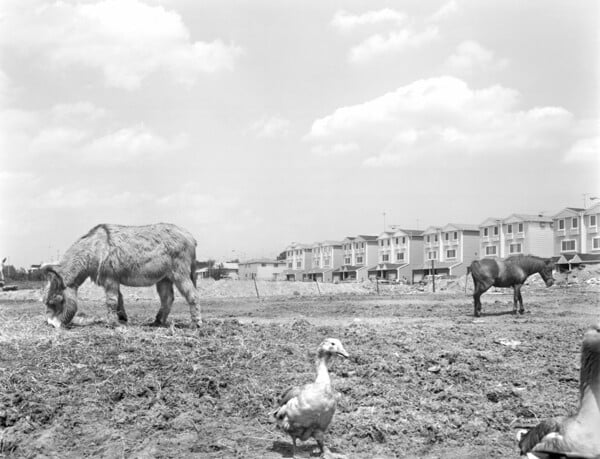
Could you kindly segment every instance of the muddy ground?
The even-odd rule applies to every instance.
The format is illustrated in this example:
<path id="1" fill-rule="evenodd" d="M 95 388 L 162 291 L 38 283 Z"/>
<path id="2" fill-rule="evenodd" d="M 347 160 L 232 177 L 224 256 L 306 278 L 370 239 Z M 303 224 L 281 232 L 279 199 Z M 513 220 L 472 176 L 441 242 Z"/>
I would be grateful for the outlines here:
<path id="1" fill-rule="evenodd" d="M 279 458 L 291 456 L 290 439 L 275 428 L 268 415 L 280 393 L 291 385 L 307 383 L 314 378 L 314 350 L 324 337 L 339 337 L 352 358 L 332 363 L 331 373 L 334 386 L 342 395 L 326 442 L 334 452 L 349 458 L 397 457 L 448 458 L 518 458 L 514 427 L 534 424 L 540 419 L 571 412 L 577 407 L 580 342 L 585 327 L 600 319 L 598 289 L 554 287 L 549 289 L 529 287 L 523 290 L 527 314 L 514 317 L 510 292 L 483 295 L 483 318 L 473 319 L 471 298 L 460 292 L 392 294 L 297 296 L 257 298 L 213 298 L 203 300 L 204 326 L 198 330 L 189 329 L 187 305 L 178 298 L 171 314 L 172 326 L 163 329 L 147 326 L 158 309 L 154 299 L 137 298 L 126 303 L 130 323 L 126 330 L 107 328 L 102 299 L 82 299 L 76 323 L 71 329 L 57 331 L 45 325 L 42 305 L 35 300 L 0 296 L 0 457 L 52 457 Z M 309 441 L 298 450 L 301 457 L 318 456 L 314 443 Z"/>

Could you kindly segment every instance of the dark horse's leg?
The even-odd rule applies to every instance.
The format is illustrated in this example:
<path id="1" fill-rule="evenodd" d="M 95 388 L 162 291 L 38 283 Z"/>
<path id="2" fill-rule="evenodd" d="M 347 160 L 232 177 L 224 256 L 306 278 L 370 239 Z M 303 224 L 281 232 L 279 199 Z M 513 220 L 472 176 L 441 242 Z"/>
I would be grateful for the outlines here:
<path id="1" fill-rule="evenodd" d="M 491 285 L 486 285 L 481 282 L 475 281 L 474 291 L 473 295 L 474 301 L 474 317 L 480 317 L 481 313 L 481 295 L 491 287 Z"/>
<path id="2" fill-rule="evenodd" d="M 521 291 L 522 284 L 516 284 L 513 286 L 514 292 L 514 308 L 513 313 L 515 313 L 516 315 L 517 309 L 517 303 L 519 303 L 520 307 L 519 311 L 522 315 L 524 313 L 524 309 Z"/>

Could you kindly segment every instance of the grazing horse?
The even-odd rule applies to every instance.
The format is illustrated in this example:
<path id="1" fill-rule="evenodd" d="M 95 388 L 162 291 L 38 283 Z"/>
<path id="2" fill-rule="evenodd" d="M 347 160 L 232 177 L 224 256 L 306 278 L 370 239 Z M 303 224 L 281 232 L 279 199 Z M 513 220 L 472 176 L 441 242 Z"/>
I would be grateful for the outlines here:
<path id="1" fill-rule="evenodd" d="M 128 226 L 108 224 L 97 225 L 73 244 L 66 252 L 59 265 L 45 265 L 41 268 L 48 276 L 48 286 L 43 300 L 47 307 L 47 322 L 57 328 L 69 325 L 77 311 L 77 290 L 87 278 L 105 289 L 110 323 L 125 324 L 127 319 L 120 286 L 148 286 L 155 285 L 162 304 L 153 323 L 164 326 L 174 302 L 174 285 L 188 302 L 193 326 L 200 325 L 201 321 L 195 284 L 196 241 L 188 231 L 167 222 L 141 226 Z"/>
<path id="2" fill-rule="evenodd" d="M 474 283 L 474 315 L 478 318 L 481 314 L 481 303 L 480 298 L 483 293 L 493 286 L 498 287 L 513 287 L 514 291 L 514 308 L 513 313 L 517 313 L 517 301 L 520 305 L 520 314 L 524 313 L 523 301 L 520 291 L 521 287 L 528 277 L 538 272 L 548 287 L 552 286 L 554 282 L 552 274 L 554 264 L 552 260 L 530 255 L 519 255 L 497 260 L 488 258 L 473 261 L 470 268 Z"/>

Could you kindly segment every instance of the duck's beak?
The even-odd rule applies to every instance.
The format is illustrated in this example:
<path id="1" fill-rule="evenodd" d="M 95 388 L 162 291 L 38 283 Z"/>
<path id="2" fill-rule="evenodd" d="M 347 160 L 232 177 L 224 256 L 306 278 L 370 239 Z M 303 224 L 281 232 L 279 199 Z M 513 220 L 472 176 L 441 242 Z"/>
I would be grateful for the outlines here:
<path id="1" fill-rule="evenodd" d="M 337 350 L 337 355 L 341 356 L 345 358 L 349 358 L 349 355 L 344 348 L 340 346 Z"/>

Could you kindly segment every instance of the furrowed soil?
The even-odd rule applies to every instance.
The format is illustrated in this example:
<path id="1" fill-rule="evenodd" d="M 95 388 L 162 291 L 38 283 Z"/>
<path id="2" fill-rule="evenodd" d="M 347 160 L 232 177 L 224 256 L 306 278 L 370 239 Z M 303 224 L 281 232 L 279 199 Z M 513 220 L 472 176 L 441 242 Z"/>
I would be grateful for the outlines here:
<path id="1" fill-rule="evenodd" d="M 130 324 L 125 328 L 108 328 L 102 296 L 80 292 L 79 311 L 72 327 L 58 331 L 44 324 L 44 306 L 38 301 L 39 292 L 0 296 L 0 456 L 38 458 L 124 457 L 137 458 L 279 458 L 291 456 L 291 439 L 277 429 L 269 416 L 282 390 L 314 380 L 315 347 L 326 337 L 339 337 L 352 357 L 333 361 L 330 371 L 335 389 L 340 393 L 338 407 L 325 442 L 338 457 L 357 458 L 496 458 L 519 457 L 515 433 L 517 426 L 531 426 L 544 418 L 571 413 L 577 408 L 580 348 L 583 330 L 600 319 L 598 286 L 523 287 L 526 314 L 512 315 L 512 291 L 486 293 L 483 297 L 483 317 L 474 319 L 471 297 L 462 290 L 437 292 L 402 292 L 391 290 L 379 295 L 372 289 L 365 294 L 331 292 L 301 293 L 299 283 L 289 295 L 261 298 L 205 294 L 202 303 L 204 325 L 199 329 L 190 329 L 187 304 L 177 297 L 166 328 L 148 327 L 159 307 L 155 295 L 124 294 Z M 319 456 L 313 440 L 298 448 L 298 457 Z"/>

